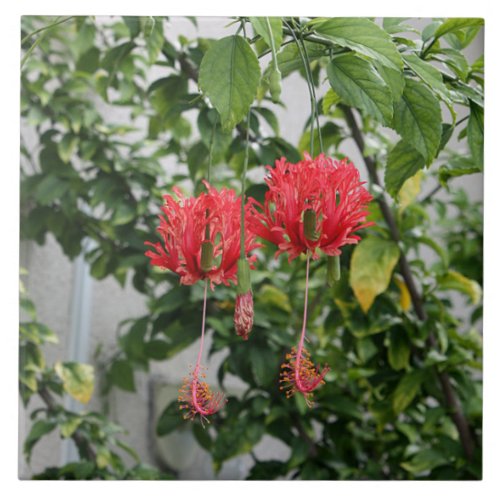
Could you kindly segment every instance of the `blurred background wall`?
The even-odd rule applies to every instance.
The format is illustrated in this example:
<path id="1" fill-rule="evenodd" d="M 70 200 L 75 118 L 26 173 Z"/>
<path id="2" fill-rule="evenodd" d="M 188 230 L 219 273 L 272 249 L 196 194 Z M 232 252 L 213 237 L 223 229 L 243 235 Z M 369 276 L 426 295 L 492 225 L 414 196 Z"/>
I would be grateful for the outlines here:
<path id="1" fill-rule="evenodd" d="M 60 338 L 59 344 L 46 350 L 48 362 L 71 360 L 96 364 L 94 353 L 99 346 L 102 353 L 112 353 L 116 348 L 117 327 L 120 321 L 148 313 L 143 297 L 128 283 L 123 289 L 112 277 L 98 282 L 90 276 L 88 266 L 81 257 L 72 262 L 63 254 L 56 242 L 50 235 L 42 248 L 33 242 L 20 242 L 20 264 L 29 272 L 22 280 L 37 308 L 40 321 L 48 325 Z M 136 372 L 136 393 L 129 393 L 114 388 L 109 397 L 109 416 L 128 430 L 127 440 L 145 462 L 159 465 L 163 464 L 180 469 L 180 479 L 209 479 L 214 477 L 208 454 L 198 447 L 190 433 L 176 432 L 162 439 L 155 436 L 156 418 L 169 401 L 177 397 L 177 390 L 197 354 L 198 344 L 196 343 L 175 357 L 165 362 L 152 363 L 150 373 Z M 28 478 L 50 465 L 58 465 L 76 459 L 76 452 L 70 440 L 62 442 L 56 432 L 45 438 L 35 447 L 31 463 L 26 465 L 22 452 L 22 444 L 30 426 L 29 413 L 39 405 L 35 402 L 25 409 L 19 404 L 19 478 Z M 283 81 L 282 99 L 286 108 L 270 104 L 279 118 L 282 136 L 292 144 L 297 144 L 310 111 L 306 82 L 295 73 Z M 177 43 L 177 36 L 219 38 L 232 33 L 235 29 L 224 27 L 231 21 L 227 18 L 205 17 L 198 18 L 198 30 L 187 18 L 171 17 L 165 33 L 170 42 Z M 289 452 L 279 441 L 267 437 L 256 447 L 255 454 L 261 459 L 286 458 Z M 248 455 L 227 462 L 218 477 L 222 479 L 237 479 L 245 477 L 252 461 Z M 454 187 L 464 187 L 473 200 L 481 200 L 483 191 L 483 175 L 473 175 L 452 182 Z M 112 123 L 129 123 L 128 113 L 100 102 L 95 102 Z M 342 143 L 342 153 L 349 157 L 360 169 L 362 177 L 366 178 L 364 166 L 357 150 L 349 140 Z M 471 63 L 483 52 L 483 36 L 478 36 L 473 44 L 466 49 L 466 56 Z M 217 384 L 215 376 L 223 352 L 210 359 L 209 383 Z M 28 144 L 36 143 L 34 131 L 23 122 L 20 130 Z M 96 390 L 88 408 L 101 410 L 103 405 Z M 242 391 L 241 382 L 227 378 L 228 391 Z M 151 82 L 163 76 L 165 70 L 160 68 L 151 74 Z M 457 294 L 455 309 L 458 316 L 464 303 Z M 164 169 L 180 168 L 166 158 Z M 106 23 L 110 18 L 98 17 L 95 23 Z M 417 28 L 425 22 L 413 18 L 412 22 Z M 67 401 L 75 409 L 83 409 L 76 402 Z M 431 188 L 424 183 L 422 193 Z M 456 143 L 448 146 L 459 149 Z M 142 125 L 147 128 L 145 119 Z"/>

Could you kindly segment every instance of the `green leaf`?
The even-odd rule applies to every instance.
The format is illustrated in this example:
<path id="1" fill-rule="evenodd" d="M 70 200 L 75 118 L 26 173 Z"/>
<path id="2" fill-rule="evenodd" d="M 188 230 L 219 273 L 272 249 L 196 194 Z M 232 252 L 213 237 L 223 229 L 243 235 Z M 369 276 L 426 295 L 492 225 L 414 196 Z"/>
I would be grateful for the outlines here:
<path id="1" fill-rule="evenodd" d="M 405 410 L 411 403 L 419 391 L 422 383 L 425 377 L 425 371 L 415 370 L 405 374 L 398 384 L 392 396 L 392 406 L 395 413 L 398 414 Z"/>
<path id="2" fill-rule="evenodd" d="M 344 103 L 357 108 L 384 124 L 390 125 L 393 114 L 393 104 L 391 91 L 369 62 L 352 54 L 346 54 L 334 58 L 327 68 L 328 78 L 333 89 L 341 98 Z"/>
<path id="3" fill-rule="evenodd" d="M 78 137 L 74 136 L 71 134 L 65 134 L 62 139 L 57 145 L 58 153 L 61 159 L 64 163 L 68 163 L 72 156 L 75 151 L 79 141 Z"/>
<path id="4" fill-rule="evenodd" d="M 332 89 L 334 88 L 329 88 L 325 94 L 322 100 L 322 111 L 324 115 L 329 115 L 333 107 L 337 105 L 341 101 L 340 96 Z"/>
<path id="5" fill-rule="evenodd" d="M 283 37 L 283 29 L 281 17 L 251 17 L 249 18 L 256 35 L 260 35 L 269 47 L 272 48 L 271 41 L 271 35 L 274 42 L 274 47 L 277 52 L 281 45 Z M 269 33 L 268 22 L 269 20 L 269 26 L 271 30 L 271 34 Z"/>
<path id="6" fill-rule="evenodd" d="M 261 349 L 254 347 L 253 346 L 249 353 L 252 372 L 255 380 L 258 386 L 263 387 L 269 386 L 277 376 L 276 368 L 278 360 L 272 351 L 267 348 Z"/>
<path id="7" fill-rule="evenodd" d="M 318 33 L 340 46 L 349 48 L 361 54 L 379 61 L 384 65 L 400 71 L 403 69 L 403 62 L 400 53 L 388 34 L 372 21 L 366 18 L 340 18 L 332 18 L 318 24 L 314 24 L 314 30 Z"/>
<path id="8" fill-rule="evenodd" d="M 439 288 L 443 290 L 455 290 L 462 293 L 470 298 L 473 304 L 478 304 L 482 295 L 482 290 L 480 285 L 474 280 L 468 278 L 456 271 L 451 270 L 438 280 Z"/>
<path id="9" fill-rule="evenodd" d="M 396 103 L 394 114 L 394 128 L 408 144 L 412 144 L 417 151 L 423 156 L 427 165 L 430 165 L 436 154 L 440 143 L 442 128 L 442 123 L 441 112 L 439 102 L 430 90 L 423 84 L 407 78 L 406 83 L 401 100 Z"/>
<path id="10" fill-rule="evenodd" d="M 67 420 L 60 424 L 60 428 L 61 434 L 63 438 L 68 438 L 72 436 L 82 422 L 82 418 L 75 416 L 70 416 Z"/>
<path id="11" fill-rule="evenodd" d="M 138 16 L 122 16 L 122 18 L 128 29 L 130 34 L 130 38 L 132 39 L 138 36 L 141 30 L 141 18 Z"/>
<path id="12" fill-rule="evenodd" d="M 350 271 L 350 285 L 362 309 L 366 313 L 370 309 L 376 296 L 384 292 L 389 285 L 393 269 L 398 261 L 400 252 L 398 245 L 394 242 L 373 237 L 369 237 L 362 240 L 356 247 L 352 255 Z"/>
<path id="13" fill-rule="evenodd" d="M 201 138 L 207 149 L 209 152 L 211 143 L 212 143 L 212 154 L 213 162 L 216 163 L 222 159 L 232 141 L 232 132 L 224 132 L 221 127 L 217 110 L 205 108 L 199 113 L 197 121 L 198 128 L 200 132 Z"/>
<path id="14" fill-rule="evenodd" d="M 152 17 L 149 26 L 146 26 L 146 44 L 148 55 L 149 63 L 154 64 L 157 60 L 163 46 L 164 40 L 163 26 L 163 22 L 161 17 Z"/>
<path id="15" fill-rule="evenodd" d="M 59 362 L 53 366 L 56 372 L 63 382 L 63 386 L 66 393 L 82 404 L 86 404 L 90 401 L 94 388 L 94 369 L 92 365 L 73 362 L 67 362 L 63 363 Z"/>
<path id="16" fill-rule="evenodd" d="M 300 70 L 302 73 L 304 70 L 304 66 L 302 62 L 297 44 L 286 44 L 277 55 L 278 66 L 283 78 L 287 76 L 291 73 Z M 305 46 L 309 60 L 311 63 L 316 60 L 325 55 L 326 51 L 324 46 L 319 44 L 305 41 Z"/>
<path id="17" fill-rule="evenodd" d="M 183 422 L 182 414 L 179 409 L 179 404 L 177 401 L 173 401 L 166 407 L 158 419 L 156 427 L 156 432 L 158 436 L 164 436 L 170 433 L 179 427 Z"/>
<path id="18" fill-rule="evenodd" d="M 385 82 L 391 90 L 393 102 L 399 101 L 402 95 L 405 85 L 405 80 L 403 72 L 384 65 L 377 61 L 374 61 L 373 64 L 377 71 L 379 75 Z"/>
<path id="19" fill-rule="evenodd" d="M 465 28 L 480 26 L 484 25 L 484 20 L 481 18 L 449 18 L 440 25 L 435 32 L 433 36 L 437 39 L 446 34 L 461 30 Z"/>
<path id="20" fill-rule="evenodd" d="M 273 306 L 282 310 L 290 314 L 292 310 L 290 303 L 288 295 L 278 288 L 274 286 L 269 284 L 264 284 L 261 288 L 256 300 L 260 303 Z"/>
<path id="21" fill-rule="evenodd" d="M 391 367 L 395 370 L 401 370 L 407 368 L 408 366 L 410 355 L 410 344 L 406 332 L 402 329 L 391 330 L 389 337 L 388 360 Z"/>
<path id="22" fill-rule="evenodd" d="M 37 420 L 33 425 L 24 443 L 24 452 L 26 456 L 28 463 L 31 457 L 31 453 L 33 448 L 40 438 L 49 433 L 55 428 L 57 424 L 53 421 L 43 420 Z"/>
<path id="23" fill-rule="evenodd" d="M 425 161 L 421 154 L 417 151 L 408 143 L 404 140 L 400 140 L 389 154 L 387 160 L 387 164 L 385 172 L 385 186 L 388 193 L 395 199 L 406 180 L 414 176 L 420 170 L 424 167 Z"/>
<path id="24" fill-rule="evenodd" d="M 199 86 L 208 97 L 214 107 L 218 110 L 221 117 L 222 127 L 224 131 L 230 130 L 246 116 L 256 95 L 260 79 L 260 68 L 257 57 L 246 39 L 236 35 L 223 38 L 213 43 L 202 59 L 199 75 Z"/>
<path id="25" fill-rule="evenodd" d="M 134 392 L 135 390 L 135 385 L 133 368 L 129 362 L 125 360 L 116 360 L 112 363 L 111 368 L 109 373 L 113 384 L 125 391 Z"/>
<path id="26" fill-rule="evenodd" d="M 445 63 L 462 81 L 466 81 L 469 72 L 469 68 L 468 63 L 464 55 L 459 51 L 455 49 L 447 48 L 441 48 L 438 53 L 432 53 L 431 55 L 432 59 Z"/>
<path id="27" fill-rule="evenodd" d="M 401 463 L 401 467 L 414 474 L 419 474 L 425 471 L 429 471 L 442 465 L 446 465 L 450 463 L 450 458 L 438 450 L 430 449 L 425 449 L 417 452 L 410 461 Z"/>
<path id="28" fill-rule="evenodd" d="M 156 339 L 148 342 L 144 345 L 144 350 L 147 357 L 156 360 L 162 360 L 166 359 L 169 349 L 169 344 L 164 341 Z"/>
<path id="29" fill-rule="evenodd" d="M 42 205 L 48 205 L 55 200 L 60 198 L 64 194 L 68 191 L 68 182 L 54 175 L 44 175 L 41 181 L 36 188 L 35 196 L 37 201 Z"/>
<path id="30" fill-rule="evenodd" d="M 428 62 L 424 61 L 417 54 L 409 54 L 403 56 L 404 61 L 417 76 L 424 82 L 438 95 L 444 100 L 450 101 L 449 92 L 443 82 L 443 78 L 441 72 Z"/>
<path id="31" fill-rule="evenodd" d="M 483 165 L 484 145 L 484 111 L 485 110 L 470 100 L 470 114 L 467 129 L 467 137 L 470 150 L 477 167 L 482 169 Z"/>

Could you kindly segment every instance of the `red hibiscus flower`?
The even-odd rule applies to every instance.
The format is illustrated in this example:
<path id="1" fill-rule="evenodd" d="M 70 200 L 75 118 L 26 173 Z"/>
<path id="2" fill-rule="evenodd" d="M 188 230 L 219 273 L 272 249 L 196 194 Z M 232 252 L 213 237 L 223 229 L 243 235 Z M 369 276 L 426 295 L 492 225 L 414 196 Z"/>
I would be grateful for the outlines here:
<path id="1" fill-rule="evenodd" d="M 202 423 L 208 422 L 208 417 L 221 409 L 226 401 L 223 393 L 213 392 L 204 380 L 201 365 L 205 332 L 205 324 L 207 301 L 207 286 L 210 281 L 212 290 L 216 284 L 228 285 L 237 281 L 238 260 L 241 260 L 240 239 L 241 215 L 241 198 L 237 198 L 233 190 L 225 189 L 218 191 L 205 182 L 207 191 L 196 197 L 185 198 L 178 188 L 174 188 L 177 199 L 170 195 L 165 195 L 158 232 L 163 239 L 162 243 L 144 242 L 155 249 L 146 251 L 152 265 L 176 272 L 180 277 L 180 282 L 185 285 L 192 285 L 200 280 L 205 280 L 200 345 L 195 367 L 191 374 L 186 378 L 180 390 L 178 399 L 185 418 L 193 419 L 198 415 Z M 243 240 L 246 266 L 250 266 L 256 257 L 246 255 L 252 250 L 258 247 L 253 233 L 245 232 Z M 245 324 L 247 333 L 250 326 L 248 317 Z M 248 315 L 248 307 L 244 313 Z"/>
<path id="2" fill-rule="evenodd" d="M 325 254 L 333 256 L 342 254 L 340 248 L 344 245 L 357 243 L 360 238 L 355 232 L 373 223 L 364 223 L 368 213 L 366 209 L 372 198 L 361 182 L 357 168 L 345 159 L 341 161 L 333 160 L 322 154 L 313 159 L 305 152 L 305 159 L 296 163 L 290 163 L 284 158 L 277 160 L 274 169 L 268 165 L 269 175 L 266 180 L 269 189 L 266 194 L 264 205 L 252 200 L 250 227 L 253 232 L 278 246 L 277 255 L 288 251 L 289 262 L 309 250 L 314 260 L 319 257 L 316 249 L 321 249 Z"/>
<path id="3" fill-rule="evenodd" d="M 208 192 L 201 193 L 198 197 L 185 198 L 178 188 L 173 189 L 177 199 L 170 195 L 164 195 L 165 204 L 161 207 L 163 214 L 160 218 L 160 224 L 157 229 L 164 243 L 144 242 L 154 248 L 144 254 L 150 258 L 151 264 L 165 269 L 169 269 L 179 274 L 181 284 L 191 285 L 202 279 L 209 279 L 212 288 L 221 283 L 227 286 L 236 281 L 238 259 L 240 255 L 240 198 L 236 196 L 234 190 L 224 188 L 219 191 L 205 182 Z M 249 230 L 245 236 L 245 249 L 247 253 L 259 246 L 255 241 L 255 235 Z M 257 257 L 252 256 L 247 258 L 251 264 Z M 202 253 L 207 253 L 207 259 L 202 259 Z"/>
<path id="4" fill-rule="evenodd" d="M 297 347 L 293 347 L 283 363 L 280 379 L 281 389 L 286 391 L 286 396 L 290 397 L 296 393 L 302 393 L 308 406 L 313 406 L 312 392 L 324 383 L 324 378 L 330 369 L 327 365 L 323 369 L 314 365 L 304 344 L 306 340 L 308 290 L 310 258 L 319 259 L 318 248 L 331 257 L 340 255 L 342 246 L 349 244 L 356 244 L 360 238 L 355 232 L 373 224 L 365 222 L 368 214 L 367 207 L 372 198 L 360 180 L 358 171 L 354 165 L 346 160 L 338 161 L 329 158 L 322 154 L 313 159 L 305 152 L 305 159 L 297 163 L 288 163 L 284 157 L 277 161 L 274 168 L 268 166 L 269 174 L 266 181 L 269 188 L 263 205 L 252 199 L 250 224 L 251 230 L 261 237 L 275 244 L 278 248 L 276 256 L 287 251 L 289 262 L 303 253 L 307 254 L 303 323 L 299 341 Z"/>

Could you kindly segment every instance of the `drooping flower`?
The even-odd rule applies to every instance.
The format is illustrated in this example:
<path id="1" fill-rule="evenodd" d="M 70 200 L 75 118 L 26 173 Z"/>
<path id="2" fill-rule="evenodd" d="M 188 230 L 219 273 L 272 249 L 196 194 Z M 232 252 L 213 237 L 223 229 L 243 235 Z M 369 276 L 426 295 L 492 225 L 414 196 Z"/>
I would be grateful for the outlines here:
<path id="1" fill-rule="evenodd" d="M 357 168 L 345 159 L 341 161 L 333 160 L 322 154 L 313 159 L 305 152 L 305 159 L 296 163 L 289 163 L 284 157 L 276 161 L 274 169 L 268 165 L 269 176 L 265 179 L 269 189 L 266 194 L 263 205 L 252 199 L 250 225 L 253 232 L 278 246 L 277 255 L 287 252 L 290 262 L 302 253 L 310 252 L 313 259 L 319 258 L 318 249 L 330 256 L 340 255 L 342 245 L 358 243 L 360 237 L 354 232 L 373 224 L 364 222 L 368 213 L 366 209 L 372 197 L 361 182 Z"/>
<path id="2" fill-rule="evenodd" d="M 208 422 L 208 417 L 221 409 L 226 401 L 223 393 L 214 393 L 205 381 L 201 366 L 204 341 L 208 282 L 212 289 L 218 284 L 229 285 L 237 280 L 238 261 L 242 252 L 248 267 L 255 260 L 256 256 L 248 256 L 249 252 L 259 246 L 255 241 L 255 235 L 251 232 L 246 232 L 240 242 L 241 212 L 241 198 L 237 198 L 233 190 L 223 188 L 220 192 L 205 182 L 207 190 L 196 197 L 186 198 L 177 188 L 173 188 L 177 199 L 170 195 L 165 195 L 158 232 L 163 239 L 162 243 L 144 242 L 154 248 L 145 253 L 150 259 L 152 265 L 171 270 L 179 274 L 181 284 L 192 285 L 200 280 L 204 280 L 204 290 L 202 324 L 199 352 L 194 369 L 185 379 L 178 398 L 180 408 L 186 419 L 193 419 L 198 415 L 202 422 Z M 244 251 L 239 251 L 242 244 Z"/>
<path id="3" fill-rule="evenodd" d="M 201 372 L 201 368 L 199 365 L 189 376 L 184 379 L 184 383 L 179 392 L 178 401 L 180 402 L 179 409 L 185 410 L 184 417 L 186 419 L 193 420 L 198 414 L 202 422 L 208 422 L 208 416 L 215 414 L 224 406 L 227 401 L 223 393 L 219 392 L 214 393 L 206 382 L 203 380 L 206 376 L 204 372 Z"/>
<path id="4" fill-rule="evenodd" d="M 327 365 L 322 369 L 318 366 L 315 367 L 310 358 L 309 352 L 303 347 L 300 357 L 297 354 L 297 348 L 293 347 L 290 353 L 286 354 L 286 362 L 281 365 L 282 371 L 280 375 L 281 390 L 285 390 L 288 398 L 292 396 L 297 392 L 302 393 L 308 406 L 312 407 L 313 403 L 312 398 L 312 392 L 320 385 L 324 384 L 324 378 L 330 369 Z"/>
<path id="5" fill-rule="evenodd" d="M 176 272 L 180 277 L 180 282 L 185 285 L 191 285 L 200 280 L 209 279 L 212 288 L 219 283 L 229 286 L 231 282 L 236 282 L 237 264 L 240 253 L 240 198 L 236 196 L 234 190 L 224 188 L 219 191 L 204 181 L 207 191 L 196 197 L 186 198 L 177 187 L 173 189 L 177 199 L 170 195 L 165 195 L 158 232 L 163 239 L 163 243 L 144 242 L 153 248 L 145 253 L 150 259 L 152 265 Z M 255 235 L 250 230 L 245 233 L 245 248 L 247 253 L 259 246 L 255 241 Z M 252 264 L 257 257 L 249 255 L 248 260 Z"/>
<path id="6" fill-rule="evenodd" d="M 309 352 L 305 349 L 310 258 L 319 259 L 319 249 L 331 259 L 338 258 L 344 245 L 357 243 L 360 238 L 355 232 L 373 224 L 366 222 L 368 202 L 373 198 L 364 187 L 356 167 L 346 160 L 336 161 L 321 154 L 313 159 L 305 152 L 304 160 L 297 163 L 289 163 L 284 157 L 277 161 L 274 168 L 268 166 L 269 176 L 265 179 L 268 187 L 263 205 L 252 199 L 250 223 L 251 230 L 261 237 L 275 244 L 278 248 L 276 256 L 288 252 L 288 261 L 293 260 L 303 253 L 307 255 L 303 321 L 299 342 L 286 357 L 280 377 L 281 387 L 289 398 L 296 393 L 302 393 L 308 406 L 313 406 L 312 392 L 324 383 L 324 378 L 330 369 L 327 365 L 322 369 L 311 361 Z M 333 268 L 331 275 L 338 275 L 337 271 Z M 333 264 L 330 260 L 329 267 Z"/>

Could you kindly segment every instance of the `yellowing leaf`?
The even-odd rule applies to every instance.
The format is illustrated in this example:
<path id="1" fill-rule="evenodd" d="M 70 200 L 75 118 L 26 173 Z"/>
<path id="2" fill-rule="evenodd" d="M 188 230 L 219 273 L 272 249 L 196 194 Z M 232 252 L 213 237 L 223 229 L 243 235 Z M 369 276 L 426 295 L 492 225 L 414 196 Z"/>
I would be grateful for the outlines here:
<path id="1" fill-rule="evenodd" d="M 274 286 L 265 284 L 267 285 L 262 286 L 261 290 L 258 296 L 258 301 L 265 304 L 271 305 L 280 309 L 286 312 L 290 313 L 292 309 L 289 301 L 289 297 L 282 291 L 278 288 Z"/>
<path id="2" fill-rule="evenodd" d="M 384 292 L 387 288 L 390 282 L 392 272 L 399 258 L 399 248 L 396 243 L 373 237 L 362 240 L 358 245 L 352 255 L 350 271 L 350 284 L 359 303 L 362 309 L 365 313 L 370 309 L 376 296 Z"/>
<path id="3" fill-rule="evenodd" d="M 54 369 L 63 382 L 63 388 L 69 395 L 79 402 L 84 404 L 88 403 L 92 395 L 94 387 L 94 370 L 93 366 L 87 364 L 72 362 L 63 363 L 59 362 L 55 364 Z"/>
<path id="4" fill-rule="evenodd" d="M 402 186 L 399 192 L 399 212 L 401 213 L 411 204 L 412 204 L 420 192 L 421 188 L 422 171 L 420 170 L 413 176 L 407 179 Z"/>
<path id="5" fill-rule="evenodd" d="M 480 300 L 482 295 L 482 290 L 480 285 L 475 281 L 468 278 L 456 271 L 451 270 L 439 280 L 439 287 L 442 289 L 455 290 L 469 296 L 473 304 L 477 304 Z"/>
<path id="6" fill-rule="evenodd" d="M 401 279 L 395 276 L 394 280 L 396 284 L 400 290 L 401 295 L 400 296 L 400 304 L 403 311 L 408 311 L 411 305 L 411 299 L 410 294 L 405 282 Z"/>

